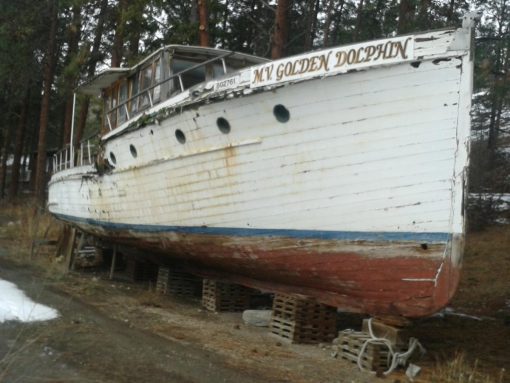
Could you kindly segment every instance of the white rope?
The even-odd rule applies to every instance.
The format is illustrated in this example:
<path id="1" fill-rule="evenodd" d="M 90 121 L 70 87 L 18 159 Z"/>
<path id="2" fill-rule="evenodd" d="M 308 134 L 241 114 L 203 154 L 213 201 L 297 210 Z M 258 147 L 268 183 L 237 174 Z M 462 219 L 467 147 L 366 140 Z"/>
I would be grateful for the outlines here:
<path id="1" fill-rule="evenodd" d="M 365 341 L 359 352 L 357 360 L 357 365 L 361 371 L 369 372 L 375 374 L 376 372 L 365 369 L 362 364 L 362 358 L 369 344 L 385 345 L 389 350 L 387 365 L 389 365 L 389 369 L 383 372 L 384 375 L 388 375 L 394 371 L 399 366 L 405 367 L 409 358 L 414 352 L 418 348 L 423 355 L 427 351 L 416 338 L 411 337 L 409 340 L 408 350 L 404 352 L 396 352 L 393 348 L 392 344 L 388 339 L 380 337 L 376 337 L 373 332 L 372 325 L 372 317 L 368 321 L 368 327 L 370 338 Z M 347 330 L 348 332 L 352 332 L 352 330 Z"/>

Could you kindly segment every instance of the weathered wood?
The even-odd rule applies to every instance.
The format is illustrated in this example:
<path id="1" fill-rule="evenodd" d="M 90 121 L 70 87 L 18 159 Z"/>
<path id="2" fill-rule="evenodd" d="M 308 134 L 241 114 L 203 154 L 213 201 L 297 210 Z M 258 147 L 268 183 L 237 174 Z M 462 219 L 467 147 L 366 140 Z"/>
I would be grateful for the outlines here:
<path id="1" fill-rule="evenodd" d="M 158 279 L 158 271 L 159 269 L 157 265 L 149 261 L 142 259 L 130 257 L 126 257 L 126 266 L 125 273 L 128 277 L 128 278 L 134 282 L 147 282 L 156 283 Z"/>
<path id="2" fill-rule="evenodd" d="M 113 245 L 113 251 L 111 263 L 109 277 L 110 280 L 112 280 L 114 276 L 114 273 L 116 265 L 117 251 L 117 245 Z"/>
<path id="3" fill-rule="evenodd" d="M 202 280 L 194 275 L 184 272 L 172 269 L 168 267 L 160 266 L 158 269 L 157 281 L 156 286 L 156 291 L 165 294 L 186 297 L 193 297 L 200 296 L 202 289 Z"/>
<path id="4" fill-rule="evenodd" d="M 76 238 L 77 229 L 73 227 L 69 227 L 68 235 L 67 239 L 64 239 L 65 247 L 64 245 L 65 256 L 67 267 L 67 271 L 71 271 L 74 267 L 74 263 L 75 255 L 74 249 Z"/>
<path id="5" fill-rule="evenodd" d="M 390 353 L 387 346 L 381 343 L 370 343 L 365 347 L 364 352 L 360 355 L 364 345 L 371 338 L 369 334 L 365 332 L 349 331 L 343 331 L 338 334 L 338 337 L 333 340 L 333 349 L 339 352 L 341 358 L 357 364 L 359 359 L 361 364 L 365 369 L 373 371 L 383 371 L 387 370 L 391 362 L 390 357 Z M 395 346 L 394 351 L 401 351 L 402 347 Z"/>
<path id="6" fill-rule="evenodd" d="M 210 311 L 219 312 L 231 312 L 242 311 L 249 308 L 250 301 L 251 289 L 245 287 L 240 285 L 224 282 L 208 279 L 203 279 L 202 302 L 203 307 Z"/>
<path id="7" fill-rule="evenodd" d="M 371 325 L 374 336 L 380 338 L 384 338 L 391 342 L 395 346 L 403 347 L 407 345 L 409 340 L 409 333 L 406 329 L 398 328 L 378 320 L 372 320 Z M 363 319 L 362 331 L 369 334 L 369 319 Z"/>
<path id="8" fill-rule="evenodd" d="M 335 337 L 336 329 L 336 308 L 321 304 L 308 297 L 299 297 L 280 294 L 276 294 L 273 303 L 273 310 L 270 325 L 270 332 L 294 343 L 312 343 L 329 342 Z"/>

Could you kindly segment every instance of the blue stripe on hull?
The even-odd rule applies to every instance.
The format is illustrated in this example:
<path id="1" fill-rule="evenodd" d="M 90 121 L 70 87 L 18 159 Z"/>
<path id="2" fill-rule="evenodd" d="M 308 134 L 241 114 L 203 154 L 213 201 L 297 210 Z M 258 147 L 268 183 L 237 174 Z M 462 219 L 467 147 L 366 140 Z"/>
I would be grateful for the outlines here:
<path id="1" fill-rule="evenodd" d="M 351 241 L 399 241 L 443 243 L 448 241 L 450 237 L 450 233 L 438 232 L 375 232 L 341 231 L 301 230 L 279 229 L 232 228 L 226 227 L 184 226 L 150 225 L 115 223 L 60 214 L 54 214 L 57 218 L 71 223 L 84 224 L 100 227 L 106 230 L 119 231 L 128 231 L 144 233 L 162 233 L 171 232 L 185 234 L 198 234 L 215 235 L 239 237 L 284 237 L 302 239 L 348 240 Z"/>

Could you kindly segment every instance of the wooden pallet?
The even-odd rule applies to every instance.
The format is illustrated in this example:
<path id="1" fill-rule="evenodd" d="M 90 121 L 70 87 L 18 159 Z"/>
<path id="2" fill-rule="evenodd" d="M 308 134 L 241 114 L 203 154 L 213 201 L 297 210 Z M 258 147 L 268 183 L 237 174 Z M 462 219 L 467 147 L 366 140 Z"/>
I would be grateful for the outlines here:
<path id="1" fill-rule="evenodd" d="M 156 291 L 165 294 L 187 297 L 200 296 L 202 289 L 202 279 L 191 274 L 180 271 L 174 270 L 168 267 L 159 266 L 156 286 Z"/>
<path id="2" fill-rule="evenodd" d="M 203 307 L 210 311 L 219 312 L 232 312 L 243 311 L 249 307 L 252 290 L 246 287 L 240 285 L 222 282 L 208 279 L 204 279 L 203 283 L 202 298 L 202 303 Z"/>
<path id="3" fill-rule="evenodd" d="M 151 281 L 155 282 L 157 279 L 158 268 L 155 264 L 138 260 L 137 259 L 127 258 L 126 261 L 126 267 L 125 272 L 128 277 L 133 281 L 137 282 L 144 281 Z"/>
<path id="4" fill-rule="evenodd" d="M 335 308 L 318 303 L 314 300 L 309 298 L 277 294 L 274 299 L 273 304 L 273 312 L 270 324 L 270 331 L 274 334 L 291 341 L 293 343 L 312 343 L 329 342 L 335 337 L 336 329 L 336 318 L 337 314 Z"/>
<path id="5" fill-rule="evenodd" d="M 31 256 L 35 257 L 39 256 L 51 258 L 52 257 L 56 257 L 57 253 L 57 240 L 52 240 L 43 239 L 41 240 L 34 240 L 32 243 Z"/>
<path id="6" fill-rule="evenodd" d="M 96 267 L 102 264 L 103 260 L 102 249 L 94 246 L 87 245 L 80 248 L 77 247 L 74 251 L 74 265 L 73 265 L 75 269 L 82 268 L 84 269 L 89 268 Z"/>
<path id="7" fill-rule="evenodd" d="M 367 340 L 371 339 L 370 335 L 365 332 L 352 331 L 352 332 L 347 331 L 345 332 L 340 332 L 337 338 L 335 338 L 333 342 L 339 352 L 341 358 L 357 364 L 360 351 Z M 373 343 L 369 343 L 366 347 L 361 359 L 361 364 L 365 369 L 373 371 L 384 371 L 388 369 L 391 362 L 390 358 L 390 353 L 387 346 L 383 344 Z M 401 347 L 394 347 L 394 351 L 401 351 Z"/>

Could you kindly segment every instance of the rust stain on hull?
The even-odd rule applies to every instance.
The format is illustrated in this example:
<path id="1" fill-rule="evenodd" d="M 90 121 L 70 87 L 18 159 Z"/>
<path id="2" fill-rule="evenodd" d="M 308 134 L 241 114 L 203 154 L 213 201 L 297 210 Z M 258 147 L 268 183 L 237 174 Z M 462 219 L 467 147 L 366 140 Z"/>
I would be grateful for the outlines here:
<path id="1" fill-rule="evenodd" d="M 444 256 L 446 244 L 431 245 L 425 252 L 417 243 L 372 243 L 326 240 L 299 240 L 291 238 L 262 237 L 258 238 L 235 238 L 217 235 L 171 233 L 165 235 L 145 233 L 136 235 L 128 231 L 105 231 L 86 226 L 81 228 L 90 233 L 121 244 L 125 252 L 141 255 L 161 263 L 177 264 L 182 268 L 204 277 L 218 278 L 266 291 L 301 294 L 315 297 L 318 301 L 348 311 L 379 315 L 402 316 L 412 318 L 427 316 L 439 310 L 449 302 L 458 284 L 461 267 L 454 266 L 449 256 Z"/>

